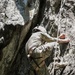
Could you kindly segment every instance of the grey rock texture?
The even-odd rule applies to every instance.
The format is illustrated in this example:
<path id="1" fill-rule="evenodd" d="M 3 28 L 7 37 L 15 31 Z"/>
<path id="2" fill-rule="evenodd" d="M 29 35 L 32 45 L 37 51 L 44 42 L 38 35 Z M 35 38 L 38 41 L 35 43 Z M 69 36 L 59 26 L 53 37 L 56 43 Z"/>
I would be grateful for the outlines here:
<path id="1" fill-rule="evenodd" d="M 23 18 L 22 15 L 21 15 L 19 10 L 18 9 L 14 0 L 11 0 L 7 1 L 7 6 L 5 10 L 6 18 L 5 24 L 11 24 L 16 25 L 17 24 L 24 25 L 24 23 L 25 23 Z"/>
<path id="2" fill-rule="evenodd" d="M 75 9 L 74 11 L 75 7 L 75 1 L 73 0 L 46 0 L 44 11 L 43 13 L 44 13 L 43 19 L 42 17 L 41 20 L 42 20 L 39 24 L 44 26 L 47 30 L 50 35 L 56 37 L 61 33 L 66 33 L 66 34 L 69 38 L 70 39 L 70 43 L 68 44 L 64 44 L 62 45 L 61 43 L 60 48 L 60 52 L 61 50 L 60 55 L 61 61 L 67 62 L 68 65 L 64 68 L 63 66 L 63 68 L 59 68 L 58 70 L 53 71 L 54 68 L 53 63 L 54 62 L 53 59 L 52 60 L 50 56 L 47 63 L 47 65 L 49 61 L 50 63 L 48 67 L 50 70 L 50 75 L 75 75 L 75 63 L 74 65 L 75 61 L 75 46 L 74 48 L 75 44 L 75 36 L 74 38 L 75 32 L 74 34 L 75 30 Z M 53 57 L 54 59 L 54 56 Z"/>
<path id="3" fill-rule="evenodd" d="M 0 0 L 0 41 L 1 39 L 0 44 L 0 75 L 29 75 L 28 69 L 29 67 L 29 63 L 25 53 L 25 47 L 24 49 L 25 44 L 29 37 L 30 37 L 32 28 L 37 25 L 41 25 L 45 27 L 47 31 L 51 36 L 56 37 L 61 33 L 66 33 L 66 34 L 69 38 L 70 39 L 70 43 L 68 44 L 60 44 L 60 57 L 61 61 L 63 61 L 67 63 L 67 66 L 63 67 L 60 68 L 60 67 L 56 70 L 54 70 L 54 59 L 53 61 L 54 55 L 52 54 L 46 61 L 47 64 L 49 69 L 50 75 L 75 75 L 75 0 Z M 54 52 L 57 50 L 53 50 Z M 3 38 L 5 39 L 2 39 Z"/>
<path id="4" fill-rule="evenodd" d="M 30 28 L 31 28 L 35 25 L 33 25 L 35 22 L 37 18 L 38 11 L 39 7 L 39 0 L 37 1 L 38 0 L 34 1 L 32 0 L 31 3 L 29 1 L 29 4 L 33 4 L 30 6 L 28 6 L 28 0 L 0 0 L 0 75 L 17 75 L 22 73 L 20 72 L 19 74 L 19 70 L 21 66 L 23 66 L 23 64 L 25 64 L 24 67 L 27 65 L 25 61 L 26 59 L 24 47 L 26 40 L 27 39 L 29 38 L 25 36 L 27 35 L 28 31 L 29 33 Z M 33 21 L 33 17 L 35 20 L 35 21 Z M 24 62 L 22 65 L 22 60 Z M 29 36 L 30 34 L 30 33 L 28 34 Z M 23 51 L 23 56 L 22 54 Z"/>
<path id="5" fill-rule="evenodd" d="M 20 13 L 18 9 L 17 8 L 16 4 L 14 0 L 10 1 L 12 0 L 3 0 L 1 1 L 0 2 L 0 14 L 2 17 L 1 22 L 4 24 L 13 24 L 14 25 L 19 24 L 24 25 L 24 21 L 23 18 Z"/>
<path id="6" fill-rule="evenodd" d="M 0 22 L 3 23 L 3 25 L 6 24 L 8 25 L 8 24 L 13 24 L 13 25 L 20 24 L 20 25 L 24 25 L 27 21 L 30 20 L 30 12 L 28 11 L 33 10 L 31 9 L 32 7 L 29 7 L 27 6 L 27 0 L 21 1 L 20 0 L 2 0 L 2 1 L 0 1 L 0 14 L 2 18 L 1 18 Z M 33 7 L 33 9 L 36 9 Z M 35 6 L 35 5 L 34 6 Z"/>

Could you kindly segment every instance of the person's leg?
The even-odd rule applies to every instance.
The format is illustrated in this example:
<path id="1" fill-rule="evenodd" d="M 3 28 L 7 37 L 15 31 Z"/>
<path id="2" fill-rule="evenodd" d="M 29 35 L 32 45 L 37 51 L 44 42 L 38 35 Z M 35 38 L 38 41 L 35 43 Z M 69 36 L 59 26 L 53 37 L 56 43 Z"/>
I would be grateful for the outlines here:
<path id="1" fill-rule="evenodd" d="M 54 46 L 56 43 L 57 42 L 53 42 L 49 43 L 45 43 L 45 44 L 38 47 L 33 51 L 33 56 L 38 57 L 42 57 L 40 61 L 46 60 L 51 54 Z"/>
<path id="2" fill-rule="evenodd" d="M 38 71 L 36 71 L 37 73 L 37 75 L 50 75 L 50 74 L 46 65 L 45 63 L 41 68 L 40 67 Z"/>

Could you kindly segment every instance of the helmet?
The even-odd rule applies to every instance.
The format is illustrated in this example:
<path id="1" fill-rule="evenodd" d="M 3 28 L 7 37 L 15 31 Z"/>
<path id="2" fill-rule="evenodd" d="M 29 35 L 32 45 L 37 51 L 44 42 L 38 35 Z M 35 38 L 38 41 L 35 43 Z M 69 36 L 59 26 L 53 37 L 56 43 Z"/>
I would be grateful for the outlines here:
<path id="1" fill-rule="evenodd" d="M 40 31 L 46 33 L 46 29 L 42 26 L 37 26 L 32 30 L 35 31 Z"/>

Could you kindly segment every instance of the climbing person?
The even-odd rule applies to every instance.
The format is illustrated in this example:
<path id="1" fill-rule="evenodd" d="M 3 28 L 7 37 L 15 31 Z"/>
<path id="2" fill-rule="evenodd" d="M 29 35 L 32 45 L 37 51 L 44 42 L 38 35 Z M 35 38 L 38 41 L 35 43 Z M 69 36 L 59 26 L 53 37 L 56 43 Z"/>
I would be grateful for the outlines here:
<path id="1" fill-rule="evenodd" d="M 59 39 L 62 38 L 63 34 L 60 35 L 59 38 L 55 38 L 50 36 L 49 34 L 48 36 L 46 29 L 44 27 L 40 26 L 36 26 L 33 30 L 31 37 L 30 37 L 25 46 L 25 48 L 27 55 L 28 58 L 32 60 L 30 62 L 36 73 L 36 75 L 50 75 L 48 71 L 47 67 L 45 63 L 46 57 L 47 59 L 50 55 L 54 46 L 58 43 L 67 43 L 71 40 L 67 39 L 69 38 Z M 30 71 L 30 75 L 34 75 L 34 72 Z"/>

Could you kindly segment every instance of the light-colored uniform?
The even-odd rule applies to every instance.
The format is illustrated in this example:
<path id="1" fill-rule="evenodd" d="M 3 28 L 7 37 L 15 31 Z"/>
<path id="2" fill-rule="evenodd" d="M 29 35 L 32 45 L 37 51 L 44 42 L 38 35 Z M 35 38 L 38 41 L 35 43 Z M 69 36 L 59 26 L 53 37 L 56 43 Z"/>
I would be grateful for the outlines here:
<path id="1" fill-rule="evenodd" d="M 32 36 L 31 36 L 26 44 L 25 48 L 26 50 L 26 52 L 28 55 L 31 50 L 32 52 L 31 57 L 35 58 L 33 59 L 38 63 L 36 64 L 32 59 L 31 63 L 37 74 L 38 75 L 49 75 L 49 73 L 46 66 L 45 61 L 45 59 L 49 57 L 55 44 L 57 40 L 57 38 L 54 38 L 50 36 L 46 33 L 40 32 L 35 32 L 37 33 L 33 33 Z M 34 74 L 29 73 L 32 75 Z M 38 64 L 38 65 L 37 66 L 37 64 Z"/>

